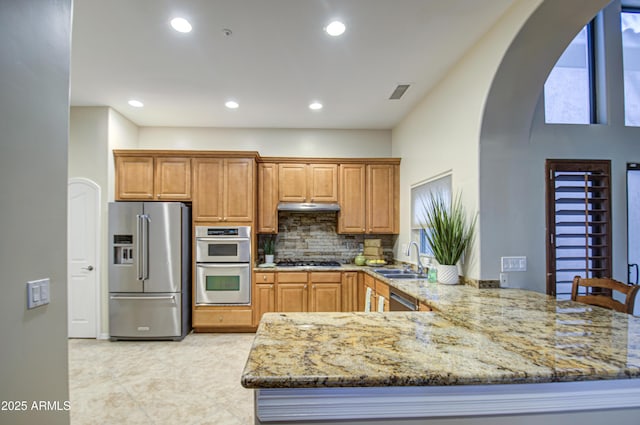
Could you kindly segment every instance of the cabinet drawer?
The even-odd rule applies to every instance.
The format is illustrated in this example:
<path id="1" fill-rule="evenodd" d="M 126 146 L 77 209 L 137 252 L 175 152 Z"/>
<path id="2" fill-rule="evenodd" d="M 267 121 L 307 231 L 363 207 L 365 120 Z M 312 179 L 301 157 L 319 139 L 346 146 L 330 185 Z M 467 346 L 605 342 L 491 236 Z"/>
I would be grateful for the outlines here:
<path id="1" fill-rule="evenodd" d="M 376 280 L 375 285 L 376 294 L 382 296 L 387 300 L 389 299 L 389 287 L 386 283 Z"/>
<path id="2" fill-rule="evenodd" d="M 341 283 L 342 277 L 340 272 L 311 272 L 310 275 L 312 283 Z"/>
<path id="3" fill-rule="evenodd" d="M 307 272 L 285 272 L 283 273 L 278 273 L 278 283 L 296 283 L 307 282 Z"/>
<path id="4" fill-rule="evenodd" d="M 275 281 L 275 273 L 264 273 L 260 272 L 255 274 L 256 279 L 255 283 L 259 284 L 262 283 L 274 283 Z"/>
<path id="5" fill-rule="evenodd" d="M 248 309 L 249 310 L 195 310 L 193 316 L 193 327 L 221 327 L 244 326 L 252 326 L 252 310 Z"/>

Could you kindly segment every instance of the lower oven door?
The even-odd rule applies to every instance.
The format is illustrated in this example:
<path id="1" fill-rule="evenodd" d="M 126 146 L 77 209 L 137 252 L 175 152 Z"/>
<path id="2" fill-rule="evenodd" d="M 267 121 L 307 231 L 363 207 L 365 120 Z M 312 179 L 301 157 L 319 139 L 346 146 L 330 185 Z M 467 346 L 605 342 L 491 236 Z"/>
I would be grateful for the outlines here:
<path id="1" fill-rule="evenodd" d="M 198 263 L 196 266 L 196 305 L 218 305 L 222 304 L 229 305 L 249 305 L 251 297 L 250 290 L 251 286 L 250 271 L 250 267 L 249 263 Z"/>

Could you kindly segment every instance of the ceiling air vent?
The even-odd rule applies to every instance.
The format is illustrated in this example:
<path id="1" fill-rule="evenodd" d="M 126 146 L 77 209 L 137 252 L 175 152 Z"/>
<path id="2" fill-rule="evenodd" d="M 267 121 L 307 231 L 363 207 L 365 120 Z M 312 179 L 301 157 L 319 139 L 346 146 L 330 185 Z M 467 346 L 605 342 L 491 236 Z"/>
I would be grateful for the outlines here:
<path id="1" fill-rule="evenodd" d="M 395 89 L 389 98 L 391 100 L 397 100 L 401 98 L 410 86 L 409 84 L 399 84 Z"/>

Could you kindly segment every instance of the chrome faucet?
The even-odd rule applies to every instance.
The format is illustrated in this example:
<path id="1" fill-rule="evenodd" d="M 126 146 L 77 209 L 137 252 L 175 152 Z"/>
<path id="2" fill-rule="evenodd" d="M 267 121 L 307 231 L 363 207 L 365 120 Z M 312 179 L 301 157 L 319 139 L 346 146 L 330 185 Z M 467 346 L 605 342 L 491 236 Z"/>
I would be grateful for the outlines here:
<path id="1" fill-rule="evenodd" d="M 424 273 L 424 268 L 421 263 L 420 258 L 420 251 L 419 246 L 416 241 L 411 241 L 407 249 L 406 255 L 410 257 L 411 249 L 412 246 L 415 246 L 416 250 L 417 258 L 417 271 L 419 275 L 423 275 Z"/>

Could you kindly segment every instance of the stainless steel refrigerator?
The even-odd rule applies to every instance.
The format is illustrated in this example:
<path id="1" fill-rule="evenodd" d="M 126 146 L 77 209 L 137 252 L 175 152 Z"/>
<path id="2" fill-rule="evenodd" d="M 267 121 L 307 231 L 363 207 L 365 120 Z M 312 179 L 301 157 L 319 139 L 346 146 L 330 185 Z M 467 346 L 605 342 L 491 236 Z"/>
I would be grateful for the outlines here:
<path id="1" fill-rule="evenodd" d="M 164 339 L 181 340 L 191 329 L 191 223 L 190 206 L 177 202 L 114 202 L 109 204 L 109 330 L 111 340 L 130 339 Z"/>

